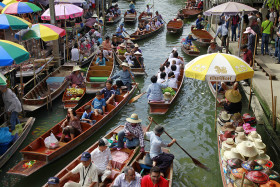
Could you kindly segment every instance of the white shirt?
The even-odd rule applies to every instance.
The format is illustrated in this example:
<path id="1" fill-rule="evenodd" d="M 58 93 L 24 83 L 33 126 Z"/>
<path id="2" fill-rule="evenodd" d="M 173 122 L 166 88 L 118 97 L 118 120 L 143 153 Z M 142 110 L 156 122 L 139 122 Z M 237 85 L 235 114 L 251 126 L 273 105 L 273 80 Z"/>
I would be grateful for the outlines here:
<path id="1" fill-rule="evenodd" d="M 146 8 L 146 12 L 149 13 L 151 13 L 151 9 L 150 8 Z"/>
<path id="2" fill-rule="evenodd" d="M 157 156 L 162 153 L 161 147 L 167 147 L 168 143 L 163 142 L 161 138 L 160 137 L 155 135 L 155 133 L 151 131 L 152 132 L 148 132 L 147 131 L 146 136 L 149 137 L 150 141 L 150 156 L 152 160 L 155 156 Z"/>
<path id="3" fill-rule="evenodd" d="M 165 67 L 165 71 L 168 76 L 169 71 L 170 72 L 171 72 L 170 65 L 169 67 L 163 66 Z"/>
<path id="4" fill-rule="evenodd" d="M 157 20 L 155 23 L 155 25 L 157 28 L 161 26 L 161 23 Z"/>
<path id="5" fill-rule="evenodd" d="M 159 71 L 157 75 L 157 78 L 159 81 L 160 77 L 161 72 Z M 165 79 L 169 78 L 168 77 L 167 73 Z"/>
<path id="6" fill-rule="evenodd" d="M 173 54 L 172 52 L 169 56 L 169 59 L 174 58 L 173 55 Z"/>
<path id="7" fill-rule="evenodd" d="M 177 58 L 173 58 L 169 59 L 169 61 L 172 65 L 172 61 L 175 60 L 176 61 L 176 65 L 180 65 L 180 64 L 184 65 L 184 63 L 181 59 Z"/>
<path id="8" fill-rule="evenodd" d="M 175 88 L 177 88 L 177 79 L 175 78 L 170 78 L 168 83 L 168 87 Z"/>
<path id="9" fill-rule="evenodd" d="M 135 173 L 135 180 L 134 180 L 129 183 L 127 183 L 129 182 L 125 180 L 125 173 L 123 173 L 117 176 L 117 178 L 116 178 L 113 186 L 116 187 L 141 187 L 141 180 L 142 178 L 140 174 L 136 172 Z"/>
<path id="10" fill-rule="evenodd" d="M 107 146 L 107 149 L 102 152 L 97 148 L 91 152 L 91 159 L 92 161 L 98 169 L 105 171 L 107 166 L 108 166 L 109 160 L 112 160 L 111 152 L 109 148 Z"/>
<path id="11" fill-rule="evenodd" d="M 74 61 L 79 61 L 79 50 L 77 48 L 73 48 L 71 51 L 71 56 L 72 56 L 71 60 Z"/>
<path id="12" fill-rule="evenodd" d="M 21 103 L 20 102 L 16 95 L 11 89 L 7 88 L 7 91 L 2 93 L 3 102 L 4 102 L 5 111 L 8 112 L 18 112 L 18 113 L 22 111 Z"/>
<path id="13" fill-rule="evenodd" d="M 164 79 L 159 78 L 157 81 L 157 83 L 162 83 L 167 81 Z"/>
<path id="14" fill-rule="evenodd" d="M 274 10 L 274 12 L 271 12 L 269 15 L 269 21 L 270 21 L 274 23 L 276 16 L 277 18 L 277 14 Z"/>
<path id="15" fill-rule="evenodd" d="M 79 173 L 80 175 L 80 179 L 79 184 L 83 187 L 88 187 L 94 182 L 98 182 L 98 175 L 97 170 L 94 164 L 92 164 L 86 168 L 84 167 L 82 163 L 79 163 L 75 168 L 71 170 L 71 173 L 75 174 Z"/>

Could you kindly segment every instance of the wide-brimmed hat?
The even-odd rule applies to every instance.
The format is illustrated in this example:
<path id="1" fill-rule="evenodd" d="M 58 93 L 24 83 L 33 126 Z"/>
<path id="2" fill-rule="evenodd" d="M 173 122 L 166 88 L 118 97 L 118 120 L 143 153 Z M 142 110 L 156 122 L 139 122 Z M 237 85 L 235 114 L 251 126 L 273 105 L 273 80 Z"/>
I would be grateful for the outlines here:
<path id="1" fill-rule="evenodd" d="M 260 164 L 253 160 L 249 160 L 251 161 L 245 161 L 241 164 L 243 168 L 249 171 L 257 170 L 258 171 L 263 169 L 263 168 Z"/>
<path id="2" fill-rule="evenodd" d="M 74 66 L 72 71 L 75 72 L 76 71 L 80 71 L 82 69 L 78 66 Z"/>
<path id="3" fill-rule="evenodd" d="M 222 149 L 227 150 L 231 149 L 236 147 L 236 145 L 233 139 L 234 138 L 227 138 L 225 142 L 224 140 L 222 143 Z"/>
<path id="4" fill-rule="evenodd" d="M 231 117 L 231 118 L 233 121 L 237 121 L 242 120 L 242 117 L 240 113 L 234 113 Z"/>
<path id="5" fill-rule="evenodd" d="M 230 102 L 232 103 L 236 103 L 240 102 L 242 97 L 241 96 L 241 95 L 238 90 L 229 89 L 231 90 L 227 90 L 225 94 L 226 99 Z"/>
<path id="6" fill-rule="evenodd" d="M 251 171 L 247 173 L 246 174 L 246 178 L 251 181 L 258 184 L 265 184 L 269 179 L 268 175 L 266 175 L 266 174 L 259 171 Z"/>
<path id="7" fill-rule="evenodd" d="M 231 115 L 226 112 L 227 111 L 222 111 L 219 115 L 219 119 L 222 120 L 220 121 L 224 123 L 229 122 Z"/>
<path id="8" fill-rule="evenodd" d="M 129 38 L 126 43 L 133 43 Z"/>
<path id="9" fill-rule="evenodd" d="M 273 180 L 269 180 L 268 182 L 264 184 L 260 184 L 260 186 L 258 187 L 280 187 L 280 185 L 277 181 Z"/>
<path id="10" fill-rule="evenodd" d="M 237 145 L 236 149 L 237 149 L 239 153 L 245 157 L 253 157 L 257 155 L 259 154 L 257 153 L 259 153 L 257 149 L 253 143 L 253 142 L 248 141 L 244 141 L 238 144 Z"/>
<path id="11" fill-rule="evenodd" d="M 242 178 L 244 172 L 245 174 L 249 172 L 245 169 L 243 168 L 235 168 L 237 169 L 233 169 L 232 168 L 231 173 L 235 178 Z"/>
<path id="12" fill-rule="evenodd" d="M 155 129 L 153 130 L 155 134 L 162 134 L 164 131 L 164 127 L 160 126 L 161 125 L 157 125 L 153 128 Z"/>
<path id="13" fill-rule="evenodd" d="M 138 51 L 137 51 L 133 54 L 138 55 L 143 55 Z"/>
<path id="14" fill-rule="evenodd" d="M 165 92 L 163 96 L 164 96 L 164 100 L 170 101 L 170 99 L 171 101 L 173 97 L 172 96 L 170 92 Z"/>
<path id="15" fill-rule="evenodd" d="M 130 118 L 126 118 L 126 122 L 127 121 L 131 123 L 140 123 L 142 120 L 137 117 L 139 116 L 135 113 L 133 113 Z"/>
<path id="16" fill-rule="evenodd" d="M 255 139 L 260 139 L 261 141 L 261 136 L 255 131 L 253 131 L 248 134 L 248 139 L 252 141 L 257 140 Z"/>
<path id="17" fill-rule="evenodd" d="M 237 158 L 235 158 L 227 160 L 227 164 L 233 169 L 237 168 L 241 168 L 241 165 L 243 161 L 241 159 Z"/>
<path id="18" fill-rule="evenodd" d="M 242 132 L 244 132 L 244 130 L 242 126 L 237 126 L 239 127 L 236 127 L 235 131 L 239 133 Z"/>
<path id="19" fill-rule="evenodd" d="M 248 140 L 247 135 L 246 137 L 244 132 L 239 132 L 236 137 L 235 140 L 235 141 L 237 144 L 243 142 L 243 141 L 247 141 Z"/>
<path id="20" fill-rule="evenodd" d="M 259 159 L 266 160 L 270 160 L 270 156 L 266 154 L 265 153 L 263 150 L 258 150 L 258 154 L 256 155 L 257 156 L 253 158 L 257 160 Z"/>
<path id="21" fill-rule="evenodd" d="M 243 128 L 246 134 L 248 134 L 252 132 L 252 131 L 256 131 L 256 128 L 251 127 L 251 124 L 249 123 L 245 123 L 244 125 L 243 123 Z"/>
<path id="22" fill-rule="evenodd" d="M 226 161 L 230 159 L 237 158 L 243 160 L 245 160 L 245 158 L 238 152 L 236 148 L 233 148 L 229 151 L 225 151 L 224 154 L 223 160 Z"/>
<path id="23" fill-rule="evenodd" d="M 98 17 L 96 13 L 92 15 L 93 18 L 97 18 Z"/>
<path id="24" fill-rule="evenodd" d="M 280 176 L 279 173 L 271 169 L 265 169 L 260 172 L 262 172 L 269 176 L 269 179 L 275 180 L 279 180 Z"/>
<path id="25" fill-rule="evenodd" d="M 124 43 L 122 43 L 118 46 L 122 47 L 126 47 Z"/>
<path id="26" fill-rule="evenodd" d="M 257 187 L 257 185 L 251 181 L 245 178 L 244 177 L 243 186 L 244 187 Z M 241 187 L 242 181 L 242 179 L 236 179 L 234 182 L 234 187 Z"/>
<path id="27" fill-rule="evenodd" d="M 139 47 L 139 45 L 137 43 L 133 46 L 135 47 Z"/>
<path id="28" fill-rule="evenodd" d="M 231 122 L 225 122 L 227 123 L 223 126 L 221 128 L 222 131 L 235 131 L 236 128 L 235 127 Z"/>
<path id="29" fill-rule="evenodd" d="M 177 51 L 177 47 L 176 49 L 175 47 L 171 50 L 176 51 Z"/>
<path id="30" fill-rule="evenodd" d="M 266 148 L 266 145 L 263 143 L 261 139 L 255 139 L 254 142 L 255 145 L 257 149 L 258 149 L 262 150 Z"/>
<path id="31" fill-rule="evenodd" d="M 235 135 L 232 134 L 231 131 L 225 131 L 224 134 L 220 134 L 220 140 L 223 141 L 224 141 L 228 138 L 233 138 L 234 140 L 235 136 Z"/>
<path id="32" fill-rule="evenodd" d="M 130 67 L 128 63 L 124 62 L 121 64 L 121 68 L 122 66 L 129 67 Z"/>

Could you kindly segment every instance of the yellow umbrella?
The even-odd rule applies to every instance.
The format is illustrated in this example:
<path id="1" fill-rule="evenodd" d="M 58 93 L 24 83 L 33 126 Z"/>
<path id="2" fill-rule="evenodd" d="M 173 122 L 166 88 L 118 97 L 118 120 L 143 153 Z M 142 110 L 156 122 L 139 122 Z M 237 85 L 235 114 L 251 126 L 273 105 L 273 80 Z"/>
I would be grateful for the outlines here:
<path id="1" fill-rule="evenodd" d="M 2 2 L 3 4 L 8 5 L 12 3 L 19 2 L 16 0 L 3 0 Z"/>

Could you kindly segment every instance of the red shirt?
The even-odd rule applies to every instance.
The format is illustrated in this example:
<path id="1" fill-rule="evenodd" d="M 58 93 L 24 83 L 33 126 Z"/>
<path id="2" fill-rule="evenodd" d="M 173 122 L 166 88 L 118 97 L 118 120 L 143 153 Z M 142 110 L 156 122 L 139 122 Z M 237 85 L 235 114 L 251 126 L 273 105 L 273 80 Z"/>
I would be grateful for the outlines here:
<path id="1" fill-rule="evenodd" d="M 141 187 L 169 187 L 169 182 L 161 176 L 160 177 L 159 183 L 155 185 L 153 183 L 151 180 L 150 175 L 147 175 L 143 177 L 141 181 Z"/>
<path id="2" fill-rule="evenodd" d="M 248 49 L 247 52 L 245 52 L 243 56 L 243 60 L 249 64 L 250 66 L 250 61 L 254 60 L 253 59 L 253 56 L 251 50 Z"/>

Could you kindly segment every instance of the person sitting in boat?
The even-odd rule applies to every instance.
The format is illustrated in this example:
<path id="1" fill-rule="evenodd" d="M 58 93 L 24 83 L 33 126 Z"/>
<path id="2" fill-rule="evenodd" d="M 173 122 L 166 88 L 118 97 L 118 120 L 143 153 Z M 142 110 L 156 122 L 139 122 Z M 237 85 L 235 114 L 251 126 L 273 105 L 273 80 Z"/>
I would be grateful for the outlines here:
<path id="1" fill-rule="evenodd" d="M 110 41 L 110 37 L 108 36 L 106 36 L 105 41 L 102 42 L 103 50 L 106 50 L 111 57 L 112 51 L 112 45 Z"/>
<path id="2" fill-rule="evenodd" d="M 130 66 L 134 65 L 133 64 L 132 59 L 132 52 L 130 46 L 127 46 L 126 49 L 127 50 L 125 54 L 124 53 L 125 59 L 125 60 L 129 65 Z"/>
<path id="3" fill-rule="evenodd" d="M 152 187 L 156 186 L 161 187 L 169 187 L 169 181 L 167 180 L 162 176 L 161 176 L 160 172 L 160 168 L 156 166 L 155 166 L 151 168 L 150 173 L 149 175 L 145 175 L 142 179 L 141 182 L 141 187 Z"/>
<path id="4" fill-rule="evenodd" d="M 148 22 L 145 27 L 145 31 L 148 32 L 152 31 L 151 30 L 151 22 Z"/>
<path id="5" fill-rule="evenodd" d="M 105 111 L 106 102 L 104 98 L 102 98 L 102 95 L 100 91 L 99 90 L 96 94 L 96 96 L 93 100 L 91 105 L 94 113 L 95 113 L 95 116 L 99 116 L 97 115 L 100 114 L 102 115 Z"/>
<path id="6" fill-rule="evenodd" d="M 114 13 L 117 18 L 119 15 L 121 15 L 121 11 L 118 6 L 118 4 L 115 4 L 114 9 Z"/>
<path id="7" fill-rule="evenodd" d="M 172 154 L 163 152 L 161 148 L 164 147 L 171 147 L 176 141 L 176 139 L 171 139 L 173 140 L 169 143 L 163 141 L 160 136 L 164 133 L 164 127 L 160 126 L 161 125 L 156 125 L 153 131 L 147 132 L 146 135 L 150 140 L 150 157 L 153 161 L 153 166 L 158 166 L 160 169 L 160 173 L 164 178 L 165 173 L 168 168 L 172 163 L 174 158 L 174 155 Z"/>
<path id="8" fill-rule="evenodd" d="M 152 14 L 151 10 L 153 7 L 154 6 L 149 7 L 148 3 L 146 7 L 146 12 L 148 16 L 152 16 Z"/>
<path id="9" fill-rule="evenodd" d="M 112 48 L 115 49 L 117 48 L 120 43 L 118 40 L 119 39 L 115 36 L 113 36 L 112 41 Z"/>
<path id="10" fill-rule="evenodd" d="M 138 26 L 136 33 L 136 35 L 141 35 L 145 34 L 146 29 L 145 31 L 146 28 L 145 25 L 145 21 L 141 21 Z"/>
<path id="11" fill-rule="evenodd" d="M 55 177 L 50 177 L 48 180 L 47 185 L 48 183 L 48 187 L 60 187 L 59 182 L 60 184 L 60 182 L 59 178 Z"/>
<path id="12" fill-rule="evenodd" d="M 207 53 L 209 54 L 213 53 L 222 52 L 222 50 L 223 48 L 219 46 L 218 45 L 215 41 L 211 41 L 210 46 L 208 48 Z"/>
<path id="13" fill-rule="evenodd" d="M 63 142 L 66 135 L 70 136 L 71 140 L 72 140 L 81 133 L 82 133 L 82 127 L 81 129 L 80 119 L 76 116 L 74 111 L 72 109 L 68 109 L 66 119 L 62 124 L 61 126 L 62 130 L 62 135 L 60 141 L 61 142 Z"/>
<path id="14" fill-rule="evenodd" d="M 116 81 L 116 84 L 118 88 L 119 88 L 123 87 L 121 86 L 126 86 L 129 92 L 132 88 L 132 79 L 134 79 L 134 74 L 130 71 L 130 67 L 127 62 L 126 64 L 125 62 L 121 64 L 121 66 L 122 70 L 120 71 L 112 77 L 107 80 L 114 80 L 112 79 L 120 78 L 120 79 Z M 121 93 L 121 88 L 120 90 Z"/>
<path id="15" fill-rule="evenodd" d="M 126 122 L 123 130 L 118 133 L 118 150 L 124 148 L 124 137 L 126 137 L 126 147 L 130 149 L 133 149 L 140 145 L 141 149 L 140 150 L 141 152 L 145 152 L 144 147 L 145 146 L 144 141 L 144 134 L 141 123 L 142 120 L 137 117 L 139 116 L 135 113 L 133 113 L 130 118 L 126 118 Z"/>
<path id="16" fill-rule="evenodd" d="M 242 103 L 241 99 L 242 99 L 241 95 L 238 90 L 236 90 L 230 89 L 225 92 L 225 96 L 226 100 L 224 104 L 224 108 L 226 112 L 227 111 L 229 114 L 240 113 L 241 113 L 242 109 Z"/>
<path id="17" fill-rule="evenodd" d="M 157 81 L 157 83 L 161 83 L 159 84 L 166 82 L 166 78 L 167 74 L 165 72 L 161 72 L 160 75 L 160 77 Z"/>
<path id="18" fill-rule="evenodd" d="M 160 75 L 163 71 L 164 72 L 166 73 L 166 80 L 168 78 L 167 75 L 167 74 L 165 71 L 165 67 L 162 65 L 161 65 L 157 74 L 157 79 L 161 78 L 160 77 Z"/>
<path id="19" fill-rule="evenodd" d="M 118 47 L 121 47 L 117 50 L 117 54 L 120 59 L 123 60 L 125 59 L 125 56 L 124 56 L 127 50 L 126 49 L 124 44 L 123 43 Z"/>
<path id="20" fill-rule="evenodd" d="M 173 73 L 175 77 L 174 77 L 177 81 L 178 79 L 180 73 L 181 72 L 177 71 L 177 65 L 173 64 L 171 66 L 171 71 L 169 72 L 173 72 Z M 179 67 L 180 69 L 180 66 Z"/>
<path id="21" fill-rule="evenodd" d="M 174 47 L 171 52 L 169 56 L 169 60 L 170 59 L 174 58 L 173 53 L 178 50 Z"/>
<path id="22" fill-rule="evenodd" d="M 95 124 L 96 120 L 92 120 L 91 117 L 91 115 L 94 113 L 91 111 L 91 107 L 88 105 L 87 104 L 84 108 L 85 111 L 84 112 L 80 120 L 82 121 L 80 122 L 83 122 L 88 123 L 92 125 Z"/>
<path id="23" fill-rule="evenodd" d="M 156 77 L 158 76 L 152 76 L 151 78 L 151 82 L 152 82 L 148 87 L 147 92 L 147 96 L 150 103 L 150 101 L 155 102 L 160 101 L 164 101 L 162 90 L 164 88 L 168 87 L 168 81 L 170 80 L 168 80 L 164 83 L 157 83 L 158 78 Z M 164 70 L 164 67 L 163 68 Z"/>
<path id="24" fill-rule="evenodd" d="M 18 117 L 18 114 L 22 111 L 22 107 L 20 102 L 18 98 L 14 92 L 9 88 L 8 89 L 7 84 L 6 82 L 2 83 L 1 81 L 0 86 L 0 90 L 2 94 L 2 97 L 4 105 L 4 110 L 10 117 L 11 131 L 13 131 L 14 130 L 16 125 L 20 123 L 20 121 Z"/>
<path id="25" fill-rule="evenodd" d="M 132 50 L 132 48 L 134 44 L 130 39 L 126 40 L 125 39 L 124 43 L 126 47 L 130 47 Z"/>
<path id="26" fill-rule="evenodd" d="M 156 30 L 155 21 L 153 20 L 151 20 L 151 30 L 154 31 Z"/>
<path id="27" fill-rule="evenodd" d="M 162 24 L 161 23 L 156 17 L 154 20 L 155 22 L 155 26 L 157 30 L 160 26 L 161 27 Z"/>
<path id="28" fill-rule="evenodd" d="M 111 80 L 107 80 L 105 85 L 106 87 L 101 90 L 100 93 L 104 95 L 104 98 L 106 102 L 106 106 L 108 104 L 115 104 L 114 101 L 114 97 L 115 99 L 116 92 L 112 86 L 112 84 L 113 84 Z"/>
<path id="29" fill-rule="evenodd" d="M 111 10 L 108 12 L 109 13 L 105 15 L 107 16 L 109 21 L 112 21 L 114 17 L 114 15 L 112 11 Z"/>
<path id="30" fill-rule="evenodd" d="M 164 66 L 166 74 L 168 75 L 168 74 L 171 70 L 170 62 L 168 61 L 167 61 Z"/>
<path id="31" fill-rule="evenodd" d="M 97 58 L 95 64 L 101 66 L 105 66 L 106 64 L 106 60 L 108 60 L 104 57 L 103 53 L 99 53 Z"/>
<path id="32" fill-rule="evenodd" d="M 119 37 L 124 38 L 123 33 L 123 32 L 127 32 L 126 31 L 124 27 L 124 23 L 121 23 L 119 27 L 117 28 L 116 32 L 116 36 Z"/>
<path id="33" fill-rule="evenodd" d="M 111 152 L 109 147 L 110 145 L 107 139 L 103 138 L 101 138 L 98 142 L 98 147 L 91 152 L 91 159 L 93 163 L 96 167 L 97 169 L 98 175 L 102 175 L 101 177 L 101 181 L 102 183 L 98 185 L 103 187 L 105 179 L 110 176 L 112 172 L 112 159 Z"/>
<path id="34" fill-rule="evenodd" d="M 129 5 L 130 11 L 129 9 L 129 13 L 134 14 L 135 12 L 135 6 L 132 0 Z"/>
<path id="35" fill-rule="evenodd" d="M 75 43 L 73 48 L 71 50 L 71 61 L 73 62 L 77 62 L 75 63 L 80 62 L 81 62 L 83 58 L 83 53 L 78 49 L 78 45 L 79 44 Z"/>
<path id="36" fill-rule="evenodd" d="M 79 174 L 79 183 L 71 181 L 71 179 L 69 182 L 65 183 L 64 187 L 87 187 L 92 186 L 97 187 L 98 185 L 98 171 L 95 165 L 93 164 L 92 163 L 91 158 L 91 154 L 88 152 L 83 152 L 80 159 L 81 163 L 78 164 L 75 168 L 70 171 L 64 176 L 61 179 L 61 181 L 67 181 L 72 178 L 77 174 Z"/>
<path id="37" fill-rule="evenodd" d="M 116 187 L 141 187 L 141 180 L 142 178 L 140 174 L 136 172 L 132 166 L 127 166 L 124 168 L 124 172 L 118 175 L 114 181 L 113 186 Z"/>
<path id="38" fill-rule="evenodd" d="M 204 29 L 204 25 L 202 25 L 203 20 L 204 22 L 204 17 L 203 19 L 201 15 L 198 15 L 198 19 L 196 21 L 196 29 Z"/>
<path id="39" fill-rule="evenodd" d="M 156 17 L 158 21 L 159 20 L 160 23 L 163 24 L 163 19 L 161 15 L 161 13 L 160 15 L 158 11 L 154 12 L 156 13 L 155 19 Z"/>
<path id="40" fill-rule="evenodd" d="M 197 40 L 198 39 L 194 39 L 192 35 L 193 34 L 189 34 L 186 38 L 184 43 L 184 47 L 186 47 L 186 49 L 190 50 L 192 45 L 193 45 L 192 42 Z"/>
<path id="41" fill-rule="evenodd" d="M 85 87 L 85 81 L 83 75 L 84 74 L 80 72 L 81 68 L 78 66 L 74 66 L 73 68 L 73 72 L 68 76 L 66 78 L 67 81 L 70 81 L 70 85 L 71 83 L 72 87 L 77 87 L 75 86 L 81 87 L 79 88 Z"/>
<path id="42" fill-rule="evenodd" d="M 142 50 L 140 49 L 138 44 L 136 43 L 134 46 L 133 50 L 132 48 L 133 53 L 137 53 L 136 52 L 142 53 Z"/>
<path id="43" fill-rule="evenodd" d="M 181 57 L 179 57 L 178 53 L 176 50 L 173 54 L 173 58 L 169 59 L 169 62 L 173 62 L 171 61 L 176 60 L 176 65 L 184 66 L 184 63 Z"/>
<path id="44" fill-rule="evenodd" d="M 172 65 L 176 65 L 176 72 L 180 72 L 181 66 L 176 64 L 176 60 L 174 60 L 173 59 L 172 64 L 170 67 L 170 70 Z M 177 74 L 175 73 L 174 73 L 175 75 Z M 174 69 L 174 71 L 175 71 L 175 70 Z"/>
<path id="45" fill-rule="evenodd" d="M 174 72 L 169 72 L 168 75 L 168 81 L 169 79 L 168 83 L 168 87 L 175 88 L 177 88 L 177 80 L 174 74 Z"/>
<path id="46" fill-rule="evenodd" d="M 133 64 L 133 66 L 131 67 L 136 68 L 144 68 L 144 58 L 143 58 L 141 53 L 138 51 L 137 50 L 134 54 L 134 55 L 131 60 L 132 60 Z"/>

